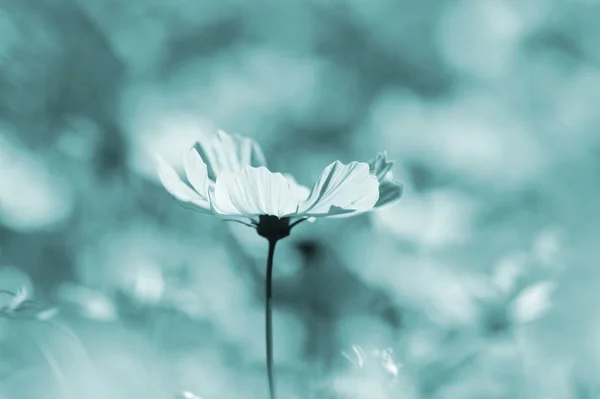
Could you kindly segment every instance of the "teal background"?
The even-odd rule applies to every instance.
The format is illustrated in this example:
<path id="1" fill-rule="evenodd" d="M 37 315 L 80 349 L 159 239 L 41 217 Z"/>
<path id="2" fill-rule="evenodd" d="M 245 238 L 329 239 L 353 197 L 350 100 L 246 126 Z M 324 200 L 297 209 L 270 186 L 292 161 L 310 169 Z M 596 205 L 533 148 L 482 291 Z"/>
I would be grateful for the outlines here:
<path id="1" fill-rule="evenodd" d="M 275 356 L 280 398 L 372 399 L 593 398 L 600 396 L 600 270 L 598 266 L 600 222 L 600 68 L 600 3 L 592 0 L 472 0 L 454 1 L 334 0 L 244 1 L 229 0 L 0 0 L 0 289 L 14 291 L 23 286 L 44 306 L 61 309 L 54 320 L 76 334 L 34 320 L 0 318 L 0 399 L 164 399 L 188 390 L 203 399 L 266 398 L 262 291 L 267 243 L 250 229 L 184 209 L 163 190 L 155 175 L 155 153 L 181 168 L 181 155 L 202 133 L 218 129 L 251 137 L 261 144 L 272 170 L 290 173 L 309 187 L 325 166 L 337 159 L 367 161 L 384 149 L 395 162 L 394 175 L 405 184 L 404 198 L 391 208 L 352 218 L 301 224 L 278 248 L 275 257 Z M 355 360 L 354 344 L 366 353 L 363 367 L 352 364 L 341 352 Z M 388 360 L 370 352 L 390 349 Z M 11 297 L 4 295 L 0 307 L 7 306 Z"/>

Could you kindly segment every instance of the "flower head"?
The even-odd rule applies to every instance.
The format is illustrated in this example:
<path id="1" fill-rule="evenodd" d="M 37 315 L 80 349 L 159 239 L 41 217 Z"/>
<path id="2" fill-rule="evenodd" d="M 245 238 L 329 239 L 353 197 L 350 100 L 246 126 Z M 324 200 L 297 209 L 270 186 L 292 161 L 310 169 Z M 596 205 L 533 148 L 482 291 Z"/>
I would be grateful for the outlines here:
<path id="1" fill-rule="evenodd" d="M 340 217 L 355 215 L 390 203 L 401 197 L 403 185 L 393 180 L 390 170 L 393 163 L 386 160 L 386 154 L 380 154 L 371 163 L 355 162 L 344 164 L 337 161 L 326 167 L 311 189 L 298 184 L 292 176 L 272 172 L 268 169 L 261 147 L 251 139 L 219 131 L 214 137 L 197 142 L 184 156 L 184 165 L 187 183 L 183 181 L 174 168 L 158 156 L 158 174 L 166 190 L 178 200 L 192 205 L 201 212 L 236 218 L 249 218 L 263 236 L 278 234 L 282 236 L 288 235 L 294 219 L 305 220 L 309 218 Z"/>

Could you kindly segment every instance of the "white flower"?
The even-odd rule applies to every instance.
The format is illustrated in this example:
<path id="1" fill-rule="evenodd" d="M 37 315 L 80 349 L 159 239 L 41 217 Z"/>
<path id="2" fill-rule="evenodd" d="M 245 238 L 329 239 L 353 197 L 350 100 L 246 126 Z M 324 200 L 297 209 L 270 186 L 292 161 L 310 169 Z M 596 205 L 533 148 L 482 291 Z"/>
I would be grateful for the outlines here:
<path id="1" fill-rule="evenodd" d="M 346 164 L 336 161 L 328 166 L 310 189 L 297 183 L 291 176 L 272 172 L 266 167 L 266 161 L 261 149 L 253 140 L 219 131 L 213 138 L 196 143 L 184 156 L 184 166 L 188 184 L 184 182 L 173 168 L 159 156 L 158 161 L 158 174 L 166 190 L 179 200 L 192 205 L 201 212 L 230 217 L 249 217 L 255 227 L 265 226 L 267 220 L 283 220 L 287 226 L 292 219 L 304 220 L 308 218 L 351 216 L 388 204 L 400 198 L 403 186 L 392 179 L 390 170 L 393 164 L 387 161 L 385 154 L 380 154 L 371 163 L 353 162 Z"/>

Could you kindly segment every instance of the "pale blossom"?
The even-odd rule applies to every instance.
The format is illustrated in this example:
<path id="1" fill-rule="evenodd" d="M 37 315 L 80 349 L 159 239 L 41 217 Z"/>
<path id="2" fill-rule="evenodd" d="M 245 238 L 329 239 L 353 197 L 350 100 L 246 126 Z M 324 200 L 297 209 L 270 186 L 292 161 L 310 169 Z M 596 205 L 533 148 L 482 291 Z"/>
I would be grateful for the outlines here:
<path id="1" fill-rule="evenodd" d="M 180 201 L 187 204 L 204 213 L 234 218 L 247 218 L 251 222 L 246 224 L 256 228 L 258 234 L 269 241 L 266 271 L 265 298 L 266 342 L 266 354 L 268 385 L 271 399 L 276 399 L 275 379 L 273 370 L 272 319 L 272 275 L 275 246 L 278 240 L 288 236 L 292 228 L 300 221 L 319 218 L 353 216 L 393 202 L 402 196 L 402 185 L 394 180 L 391 171 L 393 163 L 388 161 L 385 153 L 379 154 L 375 159 L 368 163 L 354 161 L 347 164 L 337 161 L 327 166 L 310 189 L 296 182 L 293 177 L 268 170 L 263 151 L 253 140 L 221 131 L 209 139 L 198 141 L 184 156 L 184 165 L 187 182 L 183 180 L 172 166 L 158 156 L 158 172 L 160 180 L 168 192 Z M 388 372 L 394 370 L 388 365 Z"/>
<path id="2" fill-rule="evenodd" d="M 184 166 L 187 183 L 180 177 L 174 168 L 161 157 L 157 156 L 159 178 L 168 192 L 181 202 L 192 205 L 196 209 L 204 213 L 236 218 L 249 218 L 252 225 L 260 229 L 261 221 L 264 228 L 268 220 L 282 221 L 289 226 L 293 219 L 300 220 L 311 218 L 340 217 L 356 215 L 393 202 L 402 196 L 402 185 L 393 179 L 391 172 L 393 163 L 388 161 L 384 152 L 369 163 L 353 161 L 347 164 L 337 161 L 326 167 L 311 189 L 297 183 L 292 176 L 270 171 L 262 151 L 258 144 L 251 139 L 219 131 L 215 136 L 198 142 L 184 154 Z"/>

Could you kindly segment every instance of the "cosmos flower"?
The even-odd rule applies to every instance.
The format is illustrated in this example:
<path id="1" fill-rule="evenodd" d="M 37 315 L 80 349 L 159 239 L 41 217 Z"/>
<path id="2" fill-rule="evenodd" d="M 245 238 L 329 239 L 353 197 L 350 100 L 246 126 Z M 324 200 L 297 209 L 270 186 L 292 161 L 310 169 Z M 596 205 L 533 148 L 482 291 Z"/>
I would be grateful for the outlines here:
<path id="1" fill-rule="evenodd" d="M 251 139 L 219 131 L 214 137 L 196 143 L 184 156 L 184 164 L 187 183 L 183 181 L 174 168 L 158 156 L 158 172 L 160 180 L 168 192 L 181 202 L 189 204 L 201 212 L 233 218 L 248 218 L 252 226 L 259 228 L 277 221 L 282 233 L 286 230 L 285 225 L 292 226 L 293 222 L 312 218 L 345 217 L 363 213 L 391 203 L 402 196 L 402 185 L 394 180 L 391 173 L 393 162 L 388 161 L 384 152 L 369 163 L 353 162 L 346 164 L 336 161 L 326 167 L 311 189 L 299 184 L 289 175 L 270 172 L 261 148 Z"/>
<path id="2" fill-rule="evenodd" d="M 160 180 L 168 192 L 181 202 L 192 205 L 196 209 L 204 213 L 225 216 L 236 221 L 247 218 L 251 223 L 244 223 L 256 228 L 257 233 L 268 240 L 269 247 L 267 259 L 265 293 L 266 345 L 266 360 L 270 399 L 276 399 L 275 379 L 273 368 L 272 320 L 272 275 L 275 246 L 278 240 L 288 236 L 295 225 L 305 220 L 320 218 L 353 216 L 391 203 L 402 196 L 402 185 L 394 180 L 391 171 L 393 163 L 388 161 L 385 153 L 379 154 L 371 163 L 355 162 L 344 164 L 337 161 L 326 167 L 311 189 L 298 184 L 292 176 L 271 172 L 268 168 L 260 146 L 250 139 L 220 131 L 211 139 L 199 141 L 184 155 L 184 165 L 187 183 L 183 181 L 173 167 L 158 156 L 158 172 Z"/>

